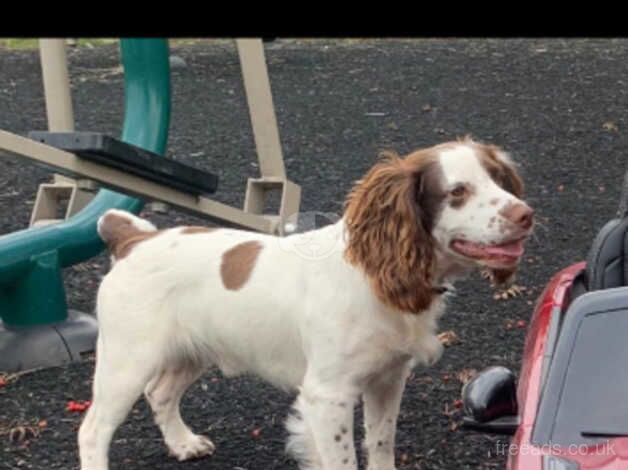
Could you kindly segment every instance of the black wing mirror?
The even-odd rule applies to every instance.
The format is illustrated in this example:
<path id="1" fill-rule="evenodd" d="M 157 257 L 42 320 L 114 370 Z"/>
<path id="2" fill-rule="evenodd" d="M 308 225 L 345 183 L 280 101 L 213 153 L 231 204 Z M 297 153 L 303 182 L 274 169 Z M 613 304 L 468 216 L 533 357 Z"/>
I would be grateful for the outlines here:
<path id="1" fill-rule="evenodd" d="M 513 435 L 520 424 L 516 395 L 516 379 L 513 373 L 505 367 L 497 366 L 485 369 L 465 385 L 462 390 L 462 396 L 465 414 L 462 425 L 466 428 L 488 433 Z"/>

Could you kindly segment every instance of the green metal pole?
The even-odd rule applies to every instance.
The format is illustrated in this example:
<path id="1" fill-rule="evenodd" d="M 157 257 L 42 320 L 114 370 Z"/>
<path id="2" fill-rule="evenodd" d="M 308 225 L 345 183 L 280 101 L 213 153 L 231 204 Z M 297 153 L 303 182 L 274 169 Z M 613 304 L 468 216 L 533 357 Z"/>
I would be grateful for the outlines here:
<path id="1" fill-rule="evenodd" d="M 142 209 L 144 201 L 108 190 L 101 190 L 88 206 L 66 222 L 45 227 L 23 230 L 0 237 L 0 318 L 6 326 L 21 326 L 38 325 L 63 321 L 67 316 L 67 307 L 63 285 L 61 269 L 86 260 L 99 254 L 104 247 L 96 231 L 96 224 L 99 217 L 110 208 L 124 209 L 136 213 Z M 125 115 L 122 140 L 162 155 L 166 152 L 170 115 L 170 79 L 168 42 L 164 39 L 121 39 L 121 53 L 125 76 Z"/>

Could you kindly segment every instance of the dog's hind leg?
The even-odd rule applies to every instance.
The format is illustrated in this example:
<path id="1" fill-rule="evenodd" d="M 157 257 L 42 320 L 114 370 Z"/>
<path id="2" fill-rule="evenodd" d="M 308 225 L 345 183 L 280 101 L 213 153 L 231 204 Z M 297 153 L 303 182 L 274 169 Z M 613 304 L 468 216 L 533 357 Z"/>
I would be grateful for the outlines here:
<path id="1" fill-rule="evenodd" d="M 108 451 L 113 434 L 118 427 L 124 420 L 132 407 L 139 397 L 154 371 L 151 367 L 150 357 L 143 357 L 137 347 L 132 350 L 113 347 L 103 347 L 102 332 L 98 339 L 96 368 L 94 378 L 92 403 L 81 425 L 78 436 L 81 470 L 108 470 Z"/>
<path id="2" fill-rule="evenodd" d="M 150 381 L 145 390 L 145 396 L 153 411 L 155 421 L 162 433 L 170 454 L 180 461 L 211 455 L 215 449 L 214 445 L 207 437 L 194 434 L 182 419 L 179 408 L 181 399 L 186 390 L 202 374 L 203 369 L 190 364 L 179 367 L 170 366 L 162 370 Z"/>

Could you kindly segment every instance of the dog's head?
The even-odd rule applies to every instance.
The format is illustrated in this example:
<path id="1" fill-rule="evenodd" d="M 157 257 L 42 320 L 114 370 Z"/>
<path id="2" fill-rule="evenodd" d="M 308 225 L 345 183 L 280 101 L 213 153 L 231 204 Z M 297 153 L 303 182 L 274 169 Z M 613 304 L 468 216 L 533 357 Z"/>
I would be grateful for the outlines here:
<path id="1" fill-rule="evenodd" d="M 533 229 L 533 210 L 522 200 L 523 184 L 510 157 L 496 146 L 482 144 L 467 138 L 414 152 L 403 158 L 388 153 L 355 185 L 346 202 L 345 209 L 348 242 L 345 255 L 349 261 L 362 267 L 371 280 L 379 298 L 403 311 L 418 312 L 428 307 L 438 288 L 433 277 L 475 266 L 486 267 L 492 270 L 497 281 L 504 281 L 514 273 L 524 251 L 524 242 Z"/>

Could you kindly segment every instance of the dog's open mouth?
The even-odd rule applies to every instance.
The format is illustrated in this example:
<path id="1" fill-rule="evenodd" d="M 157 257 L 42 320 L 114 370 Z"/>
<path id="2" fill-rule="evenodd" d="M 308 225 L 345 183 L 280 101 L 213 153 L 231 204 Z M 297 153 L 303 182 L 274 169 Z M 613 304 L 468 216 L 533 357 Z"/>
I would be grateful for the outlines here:
<path id="1" fill-rule="evenodd" d="M 524 252 L 524 247 L 525 237 L 509 241 L 499 244 L 487 244 L 477 243 L 469 241 L 457 239 L 453 240 L 451 244 L 451 248 L 458 253 L 466 257 L 485 262 L 511 265 L 517 263 Z"/>

